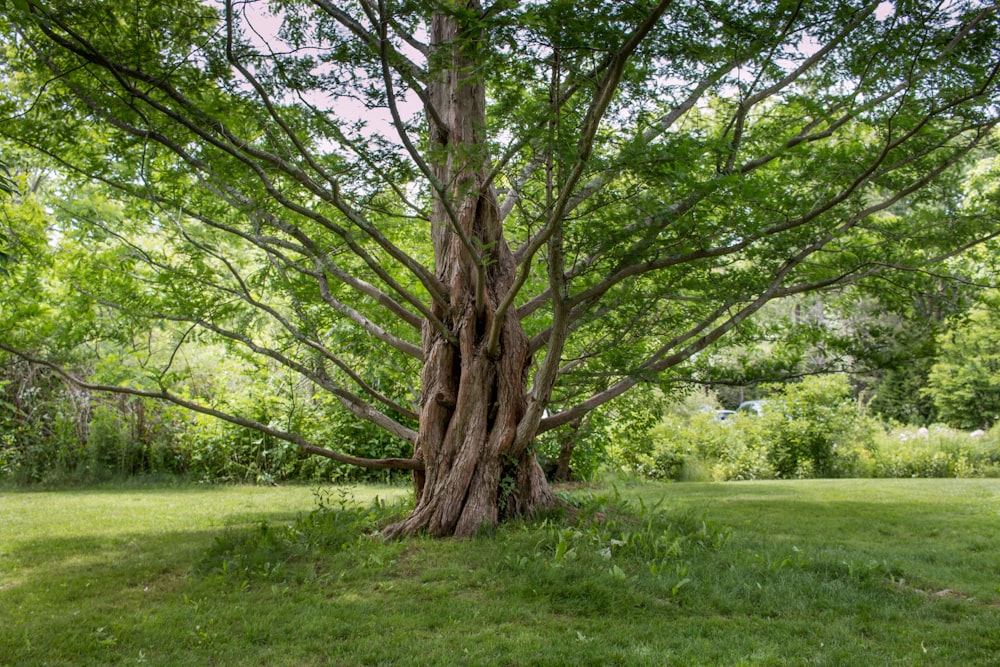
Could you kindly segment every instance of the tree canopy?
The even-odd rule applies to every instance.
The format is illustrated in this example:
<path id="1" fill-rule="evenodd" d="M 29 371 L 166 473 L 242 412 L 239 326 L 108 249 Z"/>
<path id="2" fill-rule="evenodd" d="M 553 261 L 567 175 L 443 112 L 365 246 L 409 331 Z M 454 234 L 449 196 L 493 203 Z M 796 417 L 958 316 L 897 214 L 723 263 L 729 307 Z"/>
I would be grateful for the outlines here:
<path id="1" fill-rule="evenodd" d="M 311 452 L 362 465 L 413 469 L 418 492 L 415 515 L 391 532 L 461 533 L 553 502 L 530 450 L 537 435 L 578 421 L 640 383 L 666 383 L 773 300 L 931 268 L 1000 233 L 997 215 L 966 204 L 958 194 L 969 158 L 995 148 L 1000 50 L 997 6 L 981 2 L 850 2 L 837 0 L 748 2 L 442 1 L 427 3 L 398 0 L 145 3 L 14 0 L 2 19 L 0 135 L 60 171 L 64 213 L 51 241 L 77 254 L 77 282 L 50 295 L 64 319 L 58 330 L 33 325 L 39 309 L 15 309 L 0 327 L 0 348 L 45 363 L 44 334 L 123 344 L 139 331 L 155 331 L 155 353 L 130 376 L 100 384 L 106 389 L 159 397 L 285 438 Z M 285 366 L 362 418 L 413 444 L 413 457 L 363 460 L 176 390 L 183 348 L 196 341 L 214 341 Z M 95 308 L 114 314 L 103 327 L 83 315 Z"/>

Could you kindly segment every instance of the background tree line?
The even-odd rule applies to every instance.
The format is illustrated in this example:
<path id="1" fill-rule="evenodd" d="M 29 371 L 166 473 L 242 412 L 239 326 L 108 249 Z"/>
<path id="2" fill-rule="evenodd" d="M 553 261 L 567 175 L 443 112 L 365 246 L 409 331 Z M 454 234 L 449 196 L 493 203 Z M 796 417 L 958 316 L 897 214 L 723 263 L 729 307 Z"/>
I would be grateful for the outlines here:
<path id="1" fill-rule="evenodd" d="M 721 478 L 828 475 L 931 476 L 989 473 L 996 462 L 996 432 L 975 443 L 945 429 L 991 429 L 1000 415 L 1000 301 L 990 285 L 997 253 L 992 242 L 949 263 L 948 272 L 900 274 L 888 282 L 800 299 L 772 308 L 691 367 L 691 376 L 617 401 L 566 429 L 545 436 L 537 444 L 552 476 L 586 478 L 606 466 L 658 477 Z M 401 473 L 374 471 L 303 455 L 296 446 L 256 431 L 146 398 L 108 395 L 75 387 L 53 371 L 6 353 L 0 356 L 0 470 L 5 478 L 22 482 L 95 480 L 132 475 L 180 475 L 199 480 L 269 482 L 288 480 L 403 480 Z M 58 170 L 42 170 L 27 160 L 9 171 L 9 188 L 1 205 L 5 246 L 3 307 L 30 309 L 49 331 L 45 354 L 97 382 L 121 382 L 161 353 L 157 330 L 126 328 L 120 310 L 83 305 L 70 313 L 43 309 L 45 290 L 66 295 L 93 280 L 77 257 L 85 251 L 64 217 L 80 214 L 62 197 Z M 188 350 L 178 369 L 190 395 L 225 404 L 234 412 L 338 442 L 348 453 L 370 458 L 404 456 L 408 444 L 356 419 L 282 367 L 233 348 L 205 342 Z M 778 399 L 789 394 L 810 411 L 789 424 L 779 419 L 741 420 L 739 429 L 716 421 L 702 407 L 734 408 L 750 397 Z M 995 157 L 986 156 L 969 163 L 962 201 L 984 216 L 995 216 L 999 189 Z M 836 460 L 802 451 L 776 467 L 767 461 L 766 446 L 788 447 L 788 435 L 795 430 L 819 433 L 820 450 L 848 437 L 851 445 Z M 128 354 L 105 343 L 78 338 L 78 331 L 116 331 Z M 96 191 L 73 202 L 89 211 L 115 209 Z M 916 428 L 938 424 L 932 439 L 921 439 Z M 721 441 L 733 449 L 720 464 Z"/>

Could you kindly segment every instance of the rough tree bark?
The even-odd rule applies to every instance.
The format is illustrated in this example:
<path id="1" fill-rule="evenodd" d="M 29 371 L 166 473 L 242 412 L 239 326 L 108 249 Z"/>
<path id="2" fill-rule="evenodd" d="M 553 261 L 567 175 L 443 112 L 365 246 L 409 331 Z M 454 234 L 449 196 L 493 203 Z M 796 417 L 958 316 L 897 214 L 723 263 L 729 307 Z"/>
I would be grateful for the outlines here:
<path id="1" fill-rule="evenodd" d="M 488 177 L 490 160 L 485 148 L 485 91 L 477 79 L 475 55 L 479 45 L 474 26 L 463 26 L 456 16 L 441 12 L 434 17 L 431 28 L 432 63 L 439 73 L 428 90 L 431 163 L 436 189 L 431 223 L 437 276 L 449 289 L 449 304 L 434 303 L 433 313 L 452 336 L 426 323 L 423 330 L 422 408 L 415 457 L 423 462 L 423 470 L 415 473 L 416 506 L 411 516 L 387 529 L 389 537 L 424 531 L 433 536 L 469 536 L 485 525 L 494 525 L 502 518 L 529 513 L 556 503 L 531 447 L 514 445 L 517 428 L 525 412 L 527 375 L 530 357 L 528 340 L 512 307 L 502 317 L 500 344 L 491 355 L 487 339 L 499 304 L 515 280 L 515 260 L 504 237 L 497 195 Z M 468 5 L 477 15 L 478 1 Z"/>

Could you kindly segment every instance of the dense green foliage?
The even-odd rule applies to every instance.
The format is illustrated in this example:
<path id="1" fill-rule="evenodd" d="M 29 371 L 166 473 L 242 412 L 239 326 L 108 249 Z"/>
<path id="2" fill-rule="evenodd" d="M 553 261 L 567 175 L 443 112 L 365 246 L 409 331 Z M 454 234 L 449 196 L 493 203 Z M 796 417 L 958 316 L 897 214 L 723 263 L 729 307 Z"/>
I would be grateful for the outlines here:
<path id="1" fill-rule="evenodd" d="M 10 358 L 0 369 L 0 477 L 22 483 L 60 484 L 93 482 L 131 476 L 181 476 L 200 481 L 270 483 L 289 480 L 363 481 L 386 481 L 403 477 L 399 472 L 367 470 L 328 459 L 305 456 L 297 447 L 257 430 L 222 421 L 149 399 L 108 395 L 80 390 L 47 372 Z M 238 384 L 240 378 L 228 375 L 217 365 L 213 381 L 228 388 L 224 398 L 233 412 L 263 422 L 291 425 L 319 441 L 335 443 L 340 449 L 362 457 L 403 456 L 407 444 L 364 422 L 359 422 L 337 404 L 323 404 L 293 386 L 275 392 L 274 387 Z M 207 377 L 200 391 L 209 390 Z"/>
<path id="2" fill-rule="evenodd" d="M 942 421 L 960 428 L 982 428 L 1000 423 L 1000 302 L 996 291 L 961 317 L 956 319 L 948 329 L 940 335 L 938 342 L 940 352 L 930 372 L 924 393 L 933 400 Z"/>
<path id="3" fill-rule="evenodd" d="M 719 422 L 712 410 L 696 411 L 672 408 L 652 432 L 652 441 L 644 447 L 616 446 L 614 463 L 626 471 L 658 479 L 721 480 L 779 479 L 819 477 L 1000 477 L 1000 427 L 975 436 L 941 426 L 926 428 L 886 426 L 869 416 L 851 396 L 849 386 L 842 376 L 810 377 L 799 383 L 779 386 L 769 395 L 761 415 L 743 412 Z M 696 394 L 693 400 L 706 404 L 706 396 Z"/>

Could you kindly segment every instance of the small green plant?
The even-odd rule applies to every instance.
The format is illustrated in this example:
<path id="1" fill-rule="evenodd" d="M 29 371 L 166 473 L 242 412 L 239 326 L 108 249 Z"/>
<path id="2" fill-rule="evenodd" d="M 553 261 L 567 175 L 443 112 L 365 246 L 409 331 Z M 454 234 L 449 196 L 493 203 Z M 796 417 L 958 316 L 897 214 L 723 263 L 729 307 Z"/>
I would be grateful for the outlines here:
<path id="1" fill-rule="evenodd" d="M 498 509 L 501 516 L 505 515 L 509 509 L 516 503 L 517 484 L 512 472 L 517 468 L 506 469 L 506 467 L 499 481 L 498 496 Z"/>

